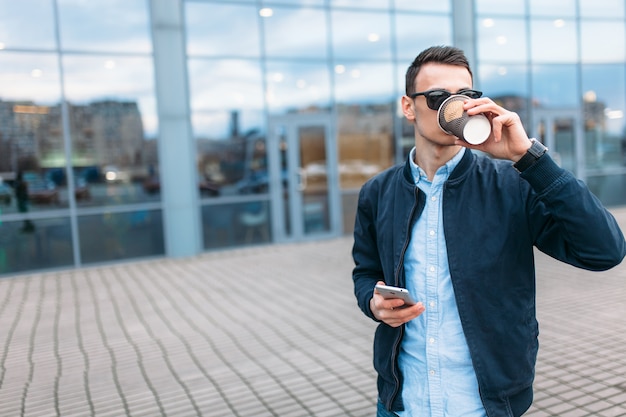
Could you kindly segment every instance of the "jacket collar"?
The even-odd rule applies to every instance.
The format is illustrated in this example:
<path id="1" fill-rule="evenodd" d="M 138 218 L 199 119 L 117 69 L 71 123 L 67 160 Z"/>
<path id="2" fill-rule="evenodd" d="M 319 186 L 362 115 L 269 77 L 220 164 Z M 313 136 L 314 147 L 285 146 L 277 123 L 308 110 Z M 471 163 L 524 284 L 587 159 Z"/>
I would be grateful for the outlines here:
<path id="1" fill-rule="evenodd" d="M 469 170 L 474 161 L 476 157 L 474 153 L 468 148 L 459 162 L 448 178 L 448 182 L 456 182 L 462 179 Z M 413 186 L 415 182 L 412 174 L 410 160 L 410 152 L 405 162 L 405 165 L 403 169 L 403 175 L 406 181 L 408 181 Z"/>

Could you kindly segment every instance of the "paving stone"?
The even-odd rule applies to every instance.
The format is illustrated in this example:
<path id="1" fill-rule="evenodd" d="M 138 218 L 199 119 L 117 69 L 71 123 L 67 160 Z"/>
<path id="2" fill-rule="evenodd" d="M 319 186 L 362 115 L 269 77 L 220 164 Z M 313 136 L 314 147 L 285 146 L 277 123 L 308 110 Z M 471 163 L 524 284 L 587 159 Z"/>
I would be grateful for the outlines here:
<path id="1" fill-rule="evenodd" d="M 37 417 L 42 416 L 115 416 L 292 417 L 331 416 L 370 417 L 375 413 L 376 379 L 371 356 L 373 334 L 376 324 L 361 314 L 352 295 L 350 240 L 349 236 L 321 241 L 252 247 L 203 254 L 185 259 L 161 259 L 3 278 L 0 283 L 0 415 Z M 626 416 L 626 288 L 626 264 L 599 274 L 560 264 L 537 251 L 537 309 L 540 326 L 540 344 L 535 387 L 535 402 L 527 416 L 604 417 Z M 612 210 L 626 231 L 626 208 Z M 326 284 L 335 286 L 336 292 L 320 291 Z"/>

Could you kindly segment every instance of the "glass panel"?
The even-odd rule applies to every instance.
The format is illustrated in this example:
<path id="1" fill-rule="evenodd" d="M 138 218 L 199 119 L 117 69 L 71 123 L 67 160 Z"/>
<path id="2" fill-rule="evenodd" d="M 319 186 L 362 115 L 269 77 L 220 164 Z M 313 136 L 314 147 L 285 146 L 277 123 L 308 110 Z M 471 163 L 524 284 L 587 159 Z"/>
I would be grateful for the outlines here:
<path id="1" fill-rule="evenodd" d="M 348 67 L 336 77 L 336 89 L 338 120 L 337 120 L 340 184 L 342 189 L 358 188 L 373 175 L 392 165 L 394 160 L 393 127 L 394 107 L 397 97 L 393 92 L 393 72 L 391 66 L 382 64 L 378 65 L 360 63 Z"/>
<path id="2" fill-rule="evenodd" d="M 477 13 L 488 16 L 505 14 L 510 15 L 525 15 L 525 0 L 508 0 L 504 2 L 500 0 L 475 0 L 475 8 Z"/>
<path id="3" fill-rule="evenodd" d="M 584 18 L 589 17 L 601 17 L 620 18 L 624 18 L 624 3 L 613 0 L 578 0 L 580 8 L 580 17 Z"/>
<path id="4" fill-rule="evenodd" d="M 376 8 L 387 9 L 390 7 L 389 0 L 330 0 L 331 7 L 343 7 L 366 8 Z"/>
<path id="5" fill-rule="evenodd" d="M 55 186 L 47 172 L 49 168 L 64 168 L 62 160 L 52 163 L 51 159 L 64 154 L 60 101 L 60 84 L 58 72 L 58 62 L 56 56 L 47 54 L 28 54 L 0 52 L 0 177 L 5 184 L 13 185 L 19 172 L 29 172 L 24 179 L 29 182 L 23 198 L 31 201 L 24 206 L 31 211 L 67 206 L 67 196 Z M 17 204 L 6 207 L 5 212 L 17 212 Z"/>
<path id="6" fill-rule="evenodd" d="M 185 2 L 185 8 L 187 53 L 191 55 L 216 55 L 256 57 L 260 56 L 260 49 L 257 6 L 253 5 L 233 5 L 221 3 L 216 4 Z"/>
<path id="7" fill-rule="evenodd" d="M 248 202 L 203 206 L 201 210 L 204 242 L 204 249 L 211 249 L 250 244 L 267 243 L 271 241 L 271 229 L 269 211 L 269 205 L 267 201 L 246 201 Z"/>
<path id="8" fill-rule="evenodd" d="M 575 120 L 570 118 L 554 118 L 553 123 L 554 144 L 550 154 L 559 162 L 560 166 L 574 173 L 578 172 L 577 165 L 575 143 Z"/>
<path id="9" fill-rule="evenodd" d="M 265 33 L 265 53 L 269 57 L 327 58 L 327 32 L 325 11 L 320 9 L 312 9 L 274 8 L 272 16 L 266 19 L 264 27 Z"/>
<path id="10" fill-rule="evenodd" d="M 555 20 L 531 20 L 531 59 L 535 62 L 540 63 L 549 62 L 572 63 L 577 62 L 578 56 L 578 50 L 576 26 L 576 22 L 572 20 L 557 19 Z"/>
<path id="11" fill-rule="evenodd" d="M 84 263 L 92 263 L 160 255 L 164 255 L 164 238 L 162 224 L 162 215 L 160 210 L 141 210 L 132 212 L 114 213 L 107 213 L 82 216 L 78 217 L 78 224 L 81 248 L 81 258 Z"/>
<path id="12" fill-rule="evenodd" d="M 354 231 L 354 227 L 356 214 L 357 210 L 358 202 L 359 189 L 353 189 L 349 190 L 341 191 L 342 213 L 343 229 L 343 233 L 347 235 L 351 235 Z"/>
<path id="13" fill-rule="evenodd" d="M 5 274 L 49 268 L 72 266 L 73 258 L 69 218 L 64 218 L 38 219 L 26 219 L 17 221 L 3 222 L 0 218 L 0 274 Z"/>
<path id="14" fill-rule="evenodd" d="M 570 17 L 574 17 L 576 13 L 576 0 L 552 0 L 548 1 L 542 0 L 529 0 L 530 4 L 530 14 L 534 16 L 552 16 L 561 18 Z"/>
<path id="15" fill-rule="evenodd" d="M 76 186 L 90 186 L 90 198 L 76 202 L 80 205 L 114 205 L 158 200 L 159 196 L 152 193 L 152 189 L 144 187 L 144 182 L 159 170 L 156 155 L 157 118 L 153 86 L 152 61 L 148 58 L 134 58 L 114 56 L 65 56 L 63 60 L 66 79 L 66 96 L 69 101 L 70 127 L 72 139 L 72 164 L 77 175 Z M 64 166 L 65 160 L 51 158 L 47 166 Z"/>
<path id="16" fill-rule="evenodd" d="M 103 52 L 141 52 L 146 53 L 152 51 L 150 28 L 147 6 L 148 2 L 144 0 L 115 0 L 99 1 L 69 0 L 58 0 L 61 38 L 61 45 L 63 49 L 96 51 Z"/>
<path id="17" fill-rule="evenodd" d="M 534 105 L 541 107 L 552 107 L 573 108 L 579 105 L 580 94 L 578 90 L 578 85 L 576 73 L 576 67 L 573 65 L 544 65 L 540 66 L 533 66 L 532 97 Z"/>
<path id="18" fill-rule="evenodd" d="M 316 6 L 323 6 L 326 0 L 262 0 L 263 4 L 266 5 L 280 4 L 289 5 Z M 247 0 L 254 3 L 257 0 Z"/>
<path id="19" fill-rule="evenodd" d="M 5 49 L 29 48 L 46 49 L 56 49 L 56 37 L 54 31 L 53 4 L 52 0 L 44 1 L 38 1 L 35 8 L 32 2 L 24 1 L 4 0 L 0 0 L 0 20 L 2 23 L 2 29 L 0 33 L 0 50 Z"/>
<path id="20" fill-rule="evenodd" d="M 625 37 L 626 35 L 623 22 L 605 21 L 581 21 L 581 57 L 583 63 L 622 63 L 626 61 L 625 46 Z"/>
<path id="21" fill-rule="evenodd" d="M 507 109 L 518 113 L 525 126 L 528 127 L 528 119 L 529 115 L 528 102 L 529 93 L 527 67 L 524 65 L 480 65 L 475 76 L 476 78 L 475 83 L 484 94 L 485 96 L 489 97 Z"/>
<path id="22" fill-rule="evenodd" d="M 621 206 L 626 204 L 626 179 L 626 175 L 622 174 L 617 175 L 593 176 L 587 178 L 586 183 L 591 191 L 595 195 L 607 206 Z"/>
<path id="23" fill-rule="evenodd" d="M 452 35 L 451 18 L 448 16 L 441 17 L 410 14 L 397 14 L 395 27 L 396 31 L 396 41 L 398 58 L 412 62 L 419 52 L 433 45 L 448 45 L 452 44 Z"/>
<path id="24" fill-rule="evenodd" d="M 482 18 L 477 21 L 478 43 L 478 49 L 479 61 L 495 61 L 499 63 L 509 62 L 526 63 L 527 59 L 526 28 L 526 22 L 522 19 L 490 18 Z"/>
<path id="25" fill-rule="evenodd" d="M 626 112 L 625 105 L 626 101 L 625 92 L 625 71 L 623 65 L 582 65 L 582 78 L 585 126 L 585 145 L 586 165 L 587 169 L 599 170 L 626 165 L 625 153 L 623 134 L 625 126 L 624 116 Z"/>
<path id="26" fill-rule="evenodd" d="M 326 130 L 324 126 L 300 126 L 298 130 L 299 148 L 300 152 L 299 159 L 300 182 L 299 187 L 302 193 L 302 207 L 303 229 L 305 234 L 330 231 L 328 187 L 328 174 L 326 144 Z"/>
<path id="27" fill-rule="evenodd" d="M 189 60 L 189 70 L 193 128 L 197 145 L 199 188 L 203 190 L 202 197 L 256 193 L 266 193 L 268 181 L 265 142 L 265 122 L 260 64 L 256 61 L 234 60 Z"/>
<path id="28" fill-rule="evenodd" d="M 451 10 L 450 0 L 422 0 L 418 1 L 412 0 L 395 0 L 395 8 L 398 10 L 411 10 L 429 12 L 450 12 Z"/>
<path id="29" fill-rule="evenodd" d="M 328 64 L 324 64 L 276 61 L 268 61 L 267 66 L 267 101 L 271 113 L 276 114 L 290 112 L 330 112 L 330 80 Z"/>
<path id="30" fill-rule="evenodd" d="M 390 36 L 390 19 L 388 13 L 377 12 L 379 13 L 348 11 L 332 11 L 333 54 L 336 59 L 347 59 L 352 58 L 361 59 L 365 57 L 372 59 L 380 58 L 391 59 Z"/>

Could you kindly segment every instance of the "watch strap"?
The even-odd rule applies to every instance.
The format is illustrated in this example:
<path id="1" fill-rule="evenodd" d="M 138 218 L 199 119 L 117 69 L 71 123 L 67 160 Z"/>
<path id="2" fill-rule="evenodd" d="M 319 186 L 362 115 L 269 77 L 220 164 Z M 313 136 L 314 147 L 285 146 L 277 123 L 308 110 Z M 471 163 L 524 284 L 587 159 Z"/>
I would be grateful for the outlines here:
<path id="1" fill-rule="evenodd" d="M 546 147 L 540 142 L 534 138 L 531 138 L 532 145 L 528 150 L 524 156 L 513 165 L 520 173 L 527 169 L 531 166 L 542 156 L 547 152 L 548 148 Z"/>

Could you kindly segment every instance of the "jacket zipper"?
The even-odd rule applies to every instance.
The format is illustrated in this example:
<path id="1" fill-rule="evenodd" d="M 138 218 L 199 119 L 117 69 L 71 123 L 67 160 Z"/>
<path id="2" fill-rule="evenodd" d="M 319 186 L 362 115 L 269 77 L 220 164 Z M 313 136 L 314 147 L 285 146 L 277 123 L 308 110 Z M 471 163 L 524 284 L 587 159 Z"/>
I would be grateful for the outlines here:
<path id="1" fill-rule="evenodd" d="M 393 346 L 392 355 L 392 372 L 395 382 L 395 389 L 386 408 L 390 409 L 397 396 L 400 389 L 400 379 L 397 373 L 397 367 L 396 362 L 399 351 L 399 346 L 404 334 L 405 325 L 403 324 L 400 329 L 400 332 Z M 410 239 L 411 227 L 418 203 L 418 193 L 419 189 L 416 185 L 414 188 L 414 204 L 411 210 L 407 226 L 407 234 L 395 274 L 395 285 L 399 285 L 399 277 L 404 258 Z"/>

